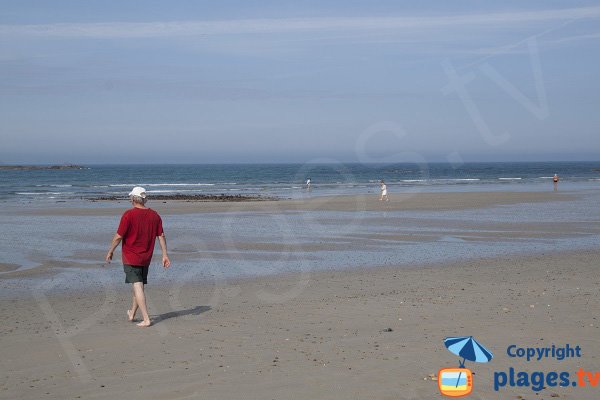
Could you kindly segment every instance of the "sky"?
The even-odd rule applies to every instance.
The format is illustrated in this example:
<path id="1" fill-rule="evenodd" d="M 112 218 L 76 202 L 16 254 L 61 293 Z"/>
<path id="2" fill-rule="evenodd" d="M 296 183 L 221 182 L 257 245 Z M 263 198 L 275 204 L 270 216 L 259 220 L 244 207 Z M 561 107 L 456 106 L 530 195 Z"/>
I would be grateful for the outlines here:
<path id="1" fill-rule="evenodd" d="M 0 163 L 80 163 L 393 162 L 600 160 L 600 78 L 600 3 L 589 1 L 418 1 L 227 1 L 156 1 L 0 0 Z"/>

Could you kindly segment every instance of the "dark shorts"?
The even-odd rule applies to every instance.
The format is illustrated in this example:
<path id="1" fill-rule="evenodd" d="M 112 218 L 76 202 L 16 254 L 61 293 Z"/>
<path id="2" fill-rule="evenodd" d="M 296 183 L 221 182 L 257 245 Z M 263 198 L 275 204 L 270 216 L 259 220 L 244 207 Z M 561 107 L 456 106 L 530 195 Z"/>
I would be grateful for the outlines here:
<path id="1" fill-rule="evenodd" d="M 138 266 L 124 265 L 123 267 L 126 276 L 125 283 L 131 283 L 142 282 L 147 285 L 148 268 L 150 267 L 146 266 L 147 267 Z"/>

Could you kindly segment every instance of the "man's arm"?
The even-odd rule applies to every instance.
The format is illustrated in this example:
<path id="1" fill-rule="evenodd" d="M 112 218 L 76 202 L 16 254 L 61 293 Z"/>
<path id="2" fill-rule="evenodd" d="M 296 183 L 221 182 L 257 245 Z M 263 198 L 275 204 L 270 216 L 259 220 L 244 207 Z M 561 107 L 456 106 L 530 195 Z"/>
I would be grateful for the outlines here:
<path id="1" fill-rule="evenodd" d="M 110 263 L 112 259 L 113 255 L 113 253 L 116 248 L 120 243 L 122 239 L 122 237 L 117 233 L 113 236 L 112 242 L 110 248 L 105 258 L 106 263 Z"/>
<path id="2" fill-rule="evenodd" d="M 162 253 L 162 263 L 164 268 L 169 268 L 170 266 L 170 261 L 168 257 L 166 239 L 164 233 L 159 236 L 158 237 Z"/>

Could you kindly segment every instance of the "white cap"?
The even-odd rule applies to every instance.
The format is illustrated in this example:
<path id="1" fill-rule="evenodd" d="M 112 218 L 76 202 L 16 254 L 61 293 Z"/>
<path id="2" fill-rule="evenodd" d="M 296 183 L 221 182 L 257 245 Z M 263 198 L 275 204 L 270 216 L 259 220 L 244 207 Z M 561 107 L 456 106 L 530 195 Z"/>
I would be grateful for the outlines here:
<path id="1" fill-rule="evenodd" d="M 139 187 L 134 187 L 130 193 L 129 192 L 129 196 L 136 196 L 140 197 L 144 199 L 146 198 L 146 190 L 142 187 L 141 187 L 137 186 Z"/>

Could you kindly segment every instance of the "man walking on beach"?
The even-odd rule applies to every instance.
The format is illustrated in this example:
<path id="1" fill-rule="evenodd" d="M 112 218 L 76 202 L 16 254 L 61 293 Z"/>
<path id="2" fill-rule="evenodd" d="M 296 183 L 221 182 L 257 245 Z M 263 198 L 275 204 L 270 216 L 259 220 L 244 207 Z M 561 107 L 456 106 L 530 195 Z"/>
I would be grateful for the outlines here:
<path id="1" fill-rule="evenodd" d="M 152 258 L 156 239 L 158 237 L 162 253 L 162 263 L 164 268 L 169 268 L 170 262 L 168 257 L 166 241 L 162 226 L 162 220 L 157 212 L 145 206 L 147 198 L 145 189 L 141 187 L 135 187 L 129 194 L 133 208 L 128 210 L 122 215 L 118 229 L 112 240 L 111 246 L 106 256 L 106 261 L 110 264 L 114 251 L 122 240 L 122 260 L 126 277 L 125 282 L 132 284 L 133 295 L 132 306 L 127 312 L 128 320 L 132 322 L 139 307 L 144 320 L 136 325 L 140 327 L 149 327 L 151 323 L 147 310 L 144 287 L 147 282 L 148 269 Z"/>

